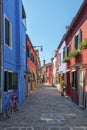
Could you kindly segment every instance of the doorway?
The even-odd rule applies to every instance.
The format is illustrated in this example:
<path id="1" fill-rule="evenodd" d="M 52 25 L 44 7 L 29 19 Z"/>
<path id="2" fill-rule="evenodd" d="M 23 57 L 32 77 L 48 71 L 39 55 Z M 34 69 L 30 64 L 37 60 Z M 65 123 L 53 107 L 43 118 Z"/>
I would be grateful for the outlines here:
<path id="1" fill-rule="evenodd" d="M 70 96 L 70 71 L 66 73 L 66 95 L 69 96 Z"/>
<path id="2" fill-rule="evenodd" d="M 78 90 L 79 102 L 79 106 L 83 108 L 87 107 L 86 106 L 86 94 L 85 90 L 86 80 L 86 70 L 84 69 L 80 69 L 78 72 Z"/>

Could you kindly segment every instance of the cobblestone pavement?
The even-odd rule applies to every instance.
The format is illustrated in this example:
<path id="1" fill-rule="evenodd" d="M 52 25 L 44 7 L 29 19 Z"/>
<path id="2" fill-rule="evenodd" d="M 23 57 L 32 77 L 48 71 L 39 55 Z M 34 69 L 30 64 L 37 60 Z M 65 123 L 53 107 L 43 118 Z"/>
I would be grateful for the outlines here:
<path id="1" fill-rule="evenodd" d="M 35 89 L 31 96 L 27 97 L 24 103 L 20 106 L 18 111 L 16 111 L 12 117 L 7 119 L 2 119 L 4 120 L 0 121 L 0 130 L 87 130 L 87 111 L 80 108 L 75 104 L 67 97 L 61 96 L 60 94 L 55 87 L 53 87 L 46 85 L 41 85 L 41 86 Z"/>

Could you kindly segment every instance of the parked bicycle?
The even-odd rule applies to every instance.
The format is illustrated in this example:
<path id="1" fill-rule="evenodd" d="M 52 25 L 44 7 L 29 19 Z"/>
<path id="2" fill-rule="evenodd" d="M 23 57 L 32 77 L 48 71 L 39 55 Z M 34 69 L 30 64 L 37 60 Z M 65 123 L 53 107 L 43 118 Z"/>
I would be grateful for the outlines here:
<path id="1" fill-rule="evenodd" d="M 13 115 L 14 111 L 18 110 L 18 98 L 16 94 L 12 94 L 10 97 L 10 99 L 7 97 L 5 97 L 8 101 L 6 105 L 6 107 L 5 112 L 7 117 L 11 117 Z"/>

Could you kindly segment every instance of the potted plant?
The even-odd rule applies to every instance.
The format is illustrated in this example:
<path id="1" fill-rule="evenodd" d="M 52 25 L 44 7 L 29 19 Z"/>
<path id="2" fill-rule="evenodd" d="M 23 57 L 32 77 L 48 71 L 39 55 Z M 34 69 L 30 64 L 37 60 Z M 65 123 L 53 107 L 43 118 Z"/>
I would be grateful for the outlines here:
<path id="1" fill-rule="evenodd" d="M 60 85 L 61 95 L 64 96 L 65 84 L 64 80 L 63 79 L 60 83 Z"/>
<path id="2" fill-rule="evenodd" d="M 80 54 L 80 50 L 74 50 L 72 51 L 71 51 L 69 56 L 72 58 L 78 56 Z"/>
<path id="3" fill-rule="evenodd" d="M 68 62 L 70 59 L 69 55 L 68 57 L 64 57 L 63 61 L 61 62 L 65 63 L 63 62 Z"/>

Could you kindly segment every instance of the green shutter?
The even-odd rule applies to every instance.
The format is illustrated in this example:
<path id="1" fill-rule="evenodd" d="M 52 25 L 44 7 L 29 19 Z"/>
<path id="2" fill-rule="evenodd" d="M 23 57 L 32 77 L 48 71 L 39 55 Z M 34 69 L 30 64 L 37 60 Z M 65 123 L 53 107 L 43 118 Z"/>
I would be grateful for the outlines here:
<path id="1" fill-rule="evenodd" d="M 69 54 L 70 52 L 70 43 L 69 45 Z"/>
<path id="2" fill-rule="evenodd" d="M 78 49 L 82 41 L 82 33 L 81 28 L 78 35 Z"/>
<path id="3" fill-rule="evenodd" d="M 74 37 L 74 49 L 76 49 L 77 51 L 78 47 L 78 35 Z"/>
<path id="4" fill-rule="evenodd" d="M 65 56 L 65 47 L 63 50 L 63 59 Z"/>
<path id="5" fill-rule="evenodd" d="M 67 46 L 65 49 L 65 58 L 67 55 Z"/>
<path id="6" fill-rule="evenodd" d="M 17 89 L 18 87 L 18 77 L 17 73 L 12 73 L 11 77 L 12 75 L 11 87 L 11 89 Z"/>
<path id="7" fill-rule="evenodd" d="M 79 35 L 79 41 L 81 44 L 82 40 L 82 30 L 80 28 Z"/>

